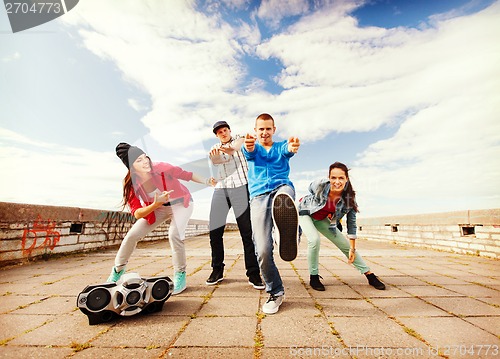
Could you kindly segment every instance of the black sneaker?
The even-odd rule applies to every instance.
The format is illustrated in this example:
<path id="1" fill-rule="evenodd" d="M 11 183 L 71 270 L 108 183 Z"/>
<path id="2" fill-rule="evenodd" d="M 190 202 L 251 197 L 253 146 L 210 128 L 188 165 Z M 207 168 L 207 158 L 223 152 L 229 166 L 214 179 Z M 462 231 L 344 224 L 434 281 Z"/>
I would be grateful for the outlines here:
<path id="1" fill-rule="evenodd" d="M 277 230 L 280 256 L 284 261 L 293 261 L 297 256 L 298 247 L 297 243 L 298 227 L 298 212 L 292 197 L 286 193 L 279 193 L 274 197 L 272 207 L 272 216 Z"/>
<path id="2" fill-rule="evenodd" d="M 213 268 L 213 270 L 211 274 L 207 280 L 206 279 L 206 284 L 209 285 L 214 285 L 223 280 L 223 268 Z"/>
<path id="3" fill-rule="evenodd" d="M 248 283 L 252 285 L 255 289 L 261 290 L 265 289 L 265 286 L 259 274 L 253 274 L 255 275 L 250 275 L 249 278 Z"/>
<path id="4" fill-rule="evenodd" d="M 379 290 L 385 290 L 386 286 L 385 288 L 384 282 L 383 284 L 374 273 L 371 273 L 367 275 L 366 276 L 370 285 Z"/>
<path id="5" fill-rule="evenodd" d="M 325 291 L 325 287 L 324 286 L 321 282 L 319 278 L 323 278 L 321 276 L 317 275 L 310 275 L 310 285 L 314 290 L 321 291 Z"/>

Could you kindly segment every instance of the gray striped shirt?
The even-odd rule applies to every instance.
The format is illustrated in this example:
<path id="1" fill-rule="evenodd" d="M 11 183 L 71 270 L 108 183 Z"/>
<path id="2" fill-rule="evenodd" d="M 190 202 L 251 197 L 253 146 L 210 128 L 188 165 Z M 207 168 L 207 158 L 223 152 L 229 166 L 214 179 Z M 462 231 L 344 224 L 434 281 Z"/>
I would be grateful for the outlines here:
<path id="1" fill-rule="evenodd" d="M 217 169 L 217 174 L 215 178 L 218 182 L 215 188 L 235 188 L 248 184 L 248 165 L 245 157 L 241 150 L 236 151 L 231 155 L 226 154 L 221 152 L 220 159 L 221 163 L 213 164 Z M 236 140 L 243 137 L 239 135 L 236 135 L 226 144 L 219 143 L 212 146 L 211 151 L 214 149 L 218 149 L 222 147 L 226 147 L 229 145 L 233 145 Z"/>

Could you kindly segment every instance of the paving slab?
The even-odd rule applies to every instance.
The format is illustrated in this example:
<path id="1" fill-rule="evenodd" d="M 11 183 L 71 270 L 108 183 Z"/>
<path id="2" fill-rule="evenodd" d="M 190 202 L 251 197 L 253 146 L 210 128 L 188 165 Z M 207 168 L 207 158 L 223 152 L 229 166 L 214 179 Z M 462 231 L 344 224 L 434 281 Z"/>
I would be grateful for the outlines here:
<path id="1" fill-rule="evenodd" d="M 23 295 L 5 294 L 1 297 L 0 304 L 0 314 L 5 314 L 34 303 L 46 298 L 45 296 L 33 296 Z"/>
<path id="2" fill-rule="evenodd" d="M 496 296 L 494 297 L 480 297 L 476 298 L 476 299 L 481 301 L 495 306 L 498 308 L 500 308 L 500 297 Z"/>
<path id="3" fill-rule="evenodd" d="M 360 317 L 381 316 L 386 315 L 375 306 L 363 299 L 328 299 L 318 298 L 317 303 L 321 305 L 326 316 L 330 318 L 331 317 L 349 317 L 356 316 Z"/>
<path id="4" fill-rule="evenodd" d="M 374 298 L 370 300 L 375 306 L 391 316 L 413 316 L 420 317 L 443 316 L 451 316 L 449 313 L 417 298 Z"/>
<path id="5" fill-rule="evenodd" d="M 387 286 L 386 291 L 379 291 L 368 285 L 366 278 L 353 267 L 333 244 L 324 239 L 320 255 L 320 272 L 327 290 L 315 291 L 309 285 L 306 241 L 300 244 L 298 258 L 292 262 L 285 262 L 274 255 L 285 285 L 286 298 L 278 313 L 271 315 L 262 314 L 261 307 L 269 295 L 263 290 L 255 290 L 248 282 L 245 272 L 243 249 L 238 232 L 225 232 L 226 247 L 224 281 L 214 286 L 208 286 L 204 283 L 212 271 L 208 235 L 186 239 L 187 262 L 187 289 L 179 295 L 170 297 L 160 312 L 117 319 L 112 322 L 89 326 L 87 317 L 76 308 L 76 298 L 86 285 L 104 283 L 113 264 L 116 249 L 56 258 L 0 269 L 0 358 L 240 358 L 308 358 L 315 357 L 376 358 L 438 358 L 437 348 L 445 345 L 498 344 L 500 323 L 500 261 L 492 259 L 419 249 L 359 239 L 357 245 L 366 262 Z M 172 274 L 171 252 L 167 241 L 140 243 L 126 268 L 145 277 Z M 345 352 L 356 348 L 356 353 Z"/>
<path id="6" fill-rule="evenodd" d="M 78 343 L 83 344 L 89 341 L 95 337 L 102 331 L 110 327 L 109 323 L 96 326 L 89 326 L 87 320 L 76 312 L 73 314 L 68 314 L 53 316 L 51 321 L 42 326 L 33 329 L 23 335 L 18 336 L 9 343 L 13 345 L 25 345 L 70 347 L 74 343 Z"/>
<path id="7" fill-rule="evenodd" d="M 156 315 L 179 316 L 191 316 L 195 315 L 201 308 L 204 302 L 204 298 L 197 296 L 186 296 L 181 297 L 177 296 L 171 296 L 165 303 L 161 312 L 155 313 L 150 315 Z"/>
<path id="8" fill-rule="evenodd" d="M 399 347 L 395 348 L 387 347 L 357 347 L 352 349 L 352 353 L 359 359 L 372 359 L 376 358 L 378 359 L 382 358 L 395 359 L 408 359 L 412 358 L 427 359 L 433 359 L 440 358 L 432 350 L 431 348 L 415 347 Z"/>
<path id="9" fill-rule="evenodd" d="M 160 357 L 164 349 L 150 348 L 118 348 L 114 347 L 110 348 L 99 348 L 91 347 L 82 351 L 76 352 L 72 358 L 83 359 L 107 359 L 111 358 L 116 359 L 121 359 L 138 358 L 151 359 Z"/>
<path id="10" fill-rule="evenodd" d="M 0 348 L 0 358 L 11 359 L 21 358 L 46 359 L 61 359 L 70 357 L 74 353 L 73 349 L 69 348 L 50 348 L 32 346 L 30 347 L 26 347 L 11 345 L 7 347 Z"/>
<path id="11" fill-rule="evenodd" d="M 52 316 L 48 315 L 18 315 L 9 313 L 0 315 L 0 326 L 2 329 L 0 332 L 0 341 L 3 343 L 9 343 L 17 337 L 22 337 L 27 333 L 37 328 L 44 327 L 48 323 L 56 319 Z M 2 351 L 2 347 L 0 347 L 0 352 Z"/>
<path id="12" fill-rule="evenodd" d="M 426 300 L 440 308 L 453 314 L 459 316 L 468 316 L 487 315 L 496 316 L 500 317 L 500 308 L 485 303 L 475 299 L 466 297 L 445 298 L 439 297 L 441 298 L 427 298 Z"/>
<path id="13" fill-rule="evenodd" d="M 422 280 L 405 275 L 398 274 L 400 275 L 393 276 L 393 275 L 389 276 L 385 276 L 381 277 L 379 274 L 380 279 L 383 279 L 386 284 L 390 284 L 398 286 L 419 286 L 426 285 L 428 284 L 422 281 Z"/>
<path id="14" fill-rule="evenodd" d="M 341 317 L 332 319 L 333 325 L 347 346 L 352 347 L 391 347 L 395 348 L 402 347 L 419 347 L 423 348 L 427 346 L 423 342 L 411 335 L 405 332 L 404 328 L 395 321 L 386 317 L 375 316 L 377 317 Z"/>
<path id="15" fill-rule="evenodd" d="M 173 316 L 149 316 L 140 316 L 130 317 L 117 323 L 109 330 L 102 333 L 96 338 L 91 341 L 92 346 L 99 347 L 131 347 L 140 348 L 163 347 L 168 346 L 184 328 L 189 321 L 189 317 Z"/>
<path id="16" fill-rule="evenodd" d="M 186 359 L 196 359 L 219 358 L 237 358 L 241 359 L 250 358 L 248 359 L 254 358 L 254 348 L 245 348 L 209 347 L 173 347 L 167 351 L 165 358 Z"/>
<path id="17" fill-rule="evenodd" d="M 334 347 L 341 345 L 336 337 L 332 332 L 332 330 L 326 319 L 316 315 L 312 312 L 306 315 L 303 315 L 298 319 L 291 316 L 279 316 L 275 315 L 269 316 L 262 320 L 261 325 L 261 329 L 265 348 L 282 347 L 286 348 L 295 347 L 316 347 L 324 345 Z"/>
<path id="18" fill-rule="evenodd" d="M 56 297 L 45 297 L 38 301 L 34 302 L 30 305 L 20 308 L 12 312 L 14 314 L 37 314 L 35 315 L 44 314 L 51 314 L 55 315 L 60 314 L 65 314 L 73 312 L 77 306 L 76 301 L 74 296 L 58 296 Z"/>
<path id="19" fill-rule="evenodd" d="M 337 298 L 358 299 L 363 298 L 361 294 L 350 287 L 346 285 L 329 285 L 323 282 L 325 286 L 325 291 L 316 291 L 312 289 L 309 289 L 309 293 L 316 298 L 330 298 L 334 299 Z"/>
<path id="20" fill-rule="evenodd" d="M 400 289 L 396 287 L 386 285 L 386 290 L 378 290 L 372 287 L 367 284 L 361 285 L 351 285 L 352 289 L 359 293 L 363 296 L 369 298 L 383 298 L 406 297 L 411 297 L 411 295 Z M 383 278 L 379 278 L 382 280 L 383 282 Z"/>
<path id="21" fill-rule="evenodd" d="M 500 338 L 500 318 L 498 317 L 479 316 L 477 317 L 468 317 L 464 318 L 465 321 L 470 323 Z"/>
<path id="22" fill-rule="evenodd" d="M 493 345 L 500 345 L 500 339 L 497 337 L 476 326 L 471 324 L 460 318 L 454 317 L 409 318 L 403 317 L 397 319 L 399 320 L 418 334 L 435 349 L 456 346 Z"/>
<path id="23" fill-rule="evenodd" d="M 449 285 L 462 285 L 471 284 L 462 277 L 458 278 L 439 275 L 434 275 L 432 276 L 414 276 L 418 279 L 426 283 L 444 286 Z"/>
<path id="24" fill-rule="evenodd" d="M 453 291 L 470 297 L 479 298 L 483 298 L 487 297 L 492 298 L 498 296 L 498 290 L 481 285 L 473 284 L 468 284 L 466 285 L 447 285 L 448 289 Z"/>
<path id="25" fill-rule="evenodd" d="M 216 347 L 254 347 L 254 338 L 256 333 L 257 317 L 198 317 L 191 320 L 179 338 L 173 343 L 175 346 Z"/>
<path id="26" fill-rule="evenodd" d="M 259 310 L 260 306 L 260 297 L 247 298 L 245 297 L 238 298 L 236 301 L 234 297 L 222 297 L 212 300 L 212 299 L 207 302 L 198 313 L 198 316 L 226 316 L 254 317 Z"/>
<path id="27" fill-rule="evenodd" d="M 260 298 L 261 294 L 266 292 L 263 290 L 258 290 L 248 283 L 248 277 L 239 277 L 235 278 L 231 277 L 225 277 L 224 280 L 217 285 L 217 289 L 213 292 L 212 297 L 237 297 L 239 296 L 245 298 Z"/>
<path id="28" fill-rule="evenodd" d="M 400 273 L 410 276 L 420 277 L 423 276 L 431 276 L 437 274 L 431 270 L 428 270 L 419 268 L 411 267 L 413 268 L 408 268 L 398 269 L 397 271 Z"/>
<path id="29" fill-rule="evenodd" d="M 431 297 L 461 297 L 466 296 L 458 292 L 453 288 L 451 286 L 447 286 L 447 288 L 445 288 L 429 285 L 419 285 L 415 286 L 409 285 L 407 286 L 399 286 L 399 290 L 400 289 L 414 296 L 422 298 Z"/>
<path id="30" fill-rule="evenodd" d="M 293 278 L 289 278 L 283 279 L 283 284 L 287 298 L 310 298 L 310 295 L 306 287 L 299 281 L 297 277 Z"/>

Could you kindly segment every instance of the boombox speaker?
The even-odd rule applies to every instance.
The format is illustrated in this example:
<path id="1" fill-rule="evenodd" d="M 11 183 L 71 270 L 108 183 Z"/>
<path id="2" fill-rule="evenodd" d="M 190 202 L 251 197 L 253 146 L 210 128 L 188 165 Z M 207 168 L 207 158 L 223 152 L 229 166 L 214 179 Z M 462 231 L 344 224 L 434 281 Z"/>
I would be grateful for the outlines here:
<path id="1" fill-rule="evenodd" d="M 161 311 L 165 302 L 171 295 L 173 291 L 173 282 L 168 276 L 158 277 L 142 278 L 136 273 L 126 273 L 115 283 L 106 283 L 88 286 L 78 295 L 77 302 L 77 306 L 82 312 L 88 316 L 89 324 L 92 325 L 110 321 L 120 316 L 131 316 L 142 312 L 147 314 Z"/>

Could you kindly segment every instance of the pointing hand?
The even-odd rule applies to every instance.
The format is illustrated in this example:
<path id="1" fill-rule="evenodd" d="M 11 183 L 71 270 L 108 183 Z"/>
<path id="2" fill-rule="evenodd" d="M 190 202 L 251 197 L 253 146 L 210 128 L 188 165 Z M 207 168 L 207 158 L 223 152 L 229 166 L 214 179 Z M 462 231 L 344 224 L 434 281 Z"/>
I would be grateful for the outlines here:
<path id="1" fill-rule="evenodd" d="M 255 144 L 256 140 L 255 136 L 253 136 L 247 133 L 245 137 L 245 144 L 244 142 L 245 147 L 248 152 L 253 152 L 255 148 Z"/>
<path id="2" fill-rule="evenodd" d="M 297 153 L 299 149 L 300 145 L 300 142 L 298 138 L 296 137 L 290 137 L 288 140 L 288 151 L 293 153 Z"/>

